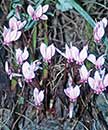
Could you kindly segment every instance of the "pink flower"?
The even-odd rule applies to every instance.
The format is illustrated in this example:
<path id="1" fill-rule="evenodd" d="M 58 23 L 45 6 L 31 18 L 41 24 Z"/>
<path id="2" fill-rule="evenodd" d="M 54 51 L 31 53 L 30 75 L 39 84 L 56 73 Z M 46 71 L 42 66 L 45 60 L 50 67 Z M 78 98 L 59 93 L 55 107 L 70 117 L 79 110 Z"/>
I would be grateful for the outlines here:
<path id="1" fill-rule="evenodd" d="M 24 77 L 27 83 L 28 82 L 32 82 L 32 79 L 35 78 L 35 72 L 34 74 L 35 69 L 34 71 L 34 67 L 31 63 L 30 65 L 27 61 L 23 63 L 22 68 L 22 72 Z"/>
<path id="2" fill-rule="evenodd" d="M 96 59 L 96 56 L 92 54 L 90 54 L 87 59 L 94 64 L 97 69 L 100 69 L 104 63 L 105 62 L 104 55 L 103 55 Z"/>
<path id="3" fill-rule="evenodd" d="M 70 49 L 66 43 L 65 47 L 66 49 L 65 53 L 61 52 L 57 47 L 56 49 L 58 53 L 59 53 L 66 58 L 69 63 L 72 62 L 73 62 L 73 60 L 72 51 L 73 51 L 71 47 Z"/>
<path id="4" fill-rule="evenodd" d="M 9 68 L 9 64 L 6 60 L 5 65 L 5 69 L 6 73 L 10 76 L 9 77 L 11 81 L 13 77 L 22 77 L 22 75 L 17 73 L 13 73 L 11 69 Z"/>
<path id="5" fill-rule="evenodd" d="M 35 88 L 33 93 L 34 101 L 36 106 L 40 106 L 42 101 L 43 101 L 44 97 L 44 90 L 42 90 L 39 92 L 40 91 L 36 88 Z"/>
<path id="6" fill-rule="evenodd" d="M 27 60 L 27 59 L 29 56 L 29 52 L 27 51 L 27 47 L 24 48 L 24 53 L 20 48 L 16 49 L 16 58 L 17 64 L 22 64 L 23 62 L 23 61 Z"/>
<path id="7" fill-rule="evenodd" d="M 98 71 L 96 71 L 94 75 L 94 78 L 90 77 L 88 78 L 88 82 L 91 88 L 92 90 L 93 88 L 93 90 L 96 94 L 100 94 L 101 93 L 105 90 L 108 85 L 108 74 L 106 74 L 106 75 L 101 77 Z"/>
<path id="8" fill-rule="evenodd" d="M 3 37 L 4 41 L 3 44 L 8 46 L 14 41 L 18 40 L 19 39 L 21 35 L 21 31 L 14 30 L 8 29 L 4 26 Z"/>
<path id="9" fill-rule="evenodd" d="M 81 77 L 80 82 L 83 82 L 84 83 L 85 81 L 86 83 L 90 74 L 90 71 L 88 71 L 85 65 L 82 65 L 82 66 L 79 71 L 80 75 L 80 79 Z"/>
<path id="10" fill-rule="evenodd" d="M 38 21 L 36 20 L 43 19 L 41 20 L 46 20 L 49 18 L 43 13 L 46 13 L 49 7 L 49 5 L 44 5 L 43 7 L 40 5 L 38 6 L 36 10 L 35 11 L 31 5 L 30 4 L 27 8 L 27 10 L 28 14 L 33 18 L 31 19 Z"/>
<path id="11" fill-rule="evenodd" d="M 107 20 L 108 19 L 104 18 L 99 22 L 97 22 L 95 27 L 94 28 L 94 41 L 96 42 L 100 42 L 105 33 L 105 29 L 107 25 Z"/>
<path id="12" fill-rule="evenodd" d="M 88 44 L 87 46 L 86 44 L 86 47 L 85 45 L 81 51 L 78 50 L 80 49 L 76 48 L 78 47 L 72 46 L 71 50 L 72 48 L 72 55 L 77 64 L 82 64 L 87 57 Z"/>
<path id="13" fill-rule="evenodd" d="M 9 24 L 9 28 L 12 30 L 19 30 L 23 28 L 25 26 L 26 22 L 27 21 L 20 22 L 22 21 L 18 20 L 14 17 L 12 17 L 11 19 L 10 17 Z"/>
<path id="14" fill-rule="evenodd" d="M 76 100 L 80 94 L 80 89 L 78 85 L 76 85 L 73 89 L 73 86 L 69 86 L 68 88 L 64 89 L 65 94 L 69 97 L 70 101 L 72 102 L 76 101 Z"/>
<path id="15" fill-rule="evenodd" d="M 43 57 L 43 58 L 46 62 L 50 62 L 52 57 L 53 55 L 54 57 L 55 52 L 55 48 L 53 44 L 48 46 L 47 48 L 47 45 L 45 43 L 41 43 L 40 50 L 41 54 Z"/>

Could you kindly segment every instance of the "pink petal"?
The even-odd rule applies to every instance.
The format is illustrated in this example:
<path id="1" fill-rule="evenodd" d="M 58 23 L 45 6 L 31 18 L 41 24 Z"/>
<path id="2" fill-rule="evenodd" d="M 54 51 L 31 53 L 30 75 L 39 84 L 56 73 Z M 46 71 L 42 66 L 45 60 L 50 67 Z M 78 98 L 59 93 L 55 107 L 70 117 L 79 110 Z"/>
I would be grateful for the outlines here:
<path id="1" fill-rule="evenodd" d="M 76 85 L 73 89 L 73 93 L 71 93 L 72 98 L 75 99 L 80 95 L 80 89 L 78 85 Z"/>
<path id="2" fill-rule="evenodd" d="M 105 31 L 103 27 L 99 27 L 101 28 L 98 28 L 98 30 L 96 34 L 97 34 L 97 35 L 100 39 L 104 36 L 105 32 Z"/>
<path id="3" fill-rule="evenodd" d="M 23 53 L 21 49 L 19 48 L 17 49 L 16 50 L 16 60 L 18 64 L 22 64 L 23 60 L 22 59 L 22 53 Z"/>
<path id="4" fill-rule="evenodd" d="M 70 98 L 71 98 L 71 93 L 73 88 L 71 87 L 67 87 L 69 88 L 64 89 L 64 92 L 66 95 L 67 96 Z"/>
<path id="5" fill-rule="evenodd" d="M 100 75 L 98 71 L 96 71 L 94 75 L 95 82 L 96 81 L 100 81 L 101 79 Z"/>
<path id="6" fill-rule="evenodd" d="M 103 55 L 99 57 L 96 62 L 96 66 L 100 68 L 100 67 L 104 64 L 105 60 L 103 56 L 105 55 Z"/>
<path id="7" fill-rule="evenodd" d="M 47 47 L 47 55 L 46 59 L 50 60 L 53 55 L 54 57 L 55 52 L 55 48 L 53 44 Z"/>
<path id="8" fill-rule="evenodd" d="M 104 29 L 106 27 L 108 22 L 106 18 L 105 17 L 102 19 L 103 25 L 104 23 Z"/>
<path id="9" fill-rule="evenodd" d="M 11 36 L 11 31 L 9 29 L 5 37 L 4 38 L 4 42 L 8 43 L 11 42 L 11 38 L 14 33 L 14 31 L 12 35 Z"/>
<path id="10" fill-rule="evenodd" d="M 46 4 L 46 6 L 45 4 L 42 8 L 42 13 L 46 13 L 49 7 L 50 6 Z"/>
<path id="11" fill-rule="evenodd" d="M 106 88 L 108 85 L 108 74 L 106 74 L 106 75 L 103 82 Z"/>
<path id="12" fill-rule="evenodd" d="M 75 61 L 78 61 L 79 59 L 79 51 L 77 47 L 72 46 L 71 48 L 72 52 L 72 55 Z"/>
<path id="13" fill-rule="evenodd" d="M 21 35 L 21 31 L 17 31 L 15 39 L 12 41 L 15 41 L 19 39 Z"/>
<path id="14" fill-rule="evenodd" d="M 8 74 L 9 70 L 9 66 L 7 60 L 5 63 L 5 70 Z"/>
<path id="15" fill-rule="evenodd" d="M 39 91 L 36 87 L 33 92 L 34 99 L 35 98 L 38 96 L 39 92 Z"/>
<path id="16" fill-rule="evenodd" d="M 42 102 L 44 98 L 44 91 L 41 90 L 39 93 L 38 98 L 39 96 L 39 101 Z"/>
<path id="17" fill-rule="evenodd" d="M 36 18 L 40 18 L 42 15 L 42 6 L 40 4 L 35 11 L 35 16 Z"/>
<path id="18" fill-rule="evenodd" d="M 20 22 L 22 21 L 18 21 L 17 24 L 19 30 L 23 28 L 27 22 L 26 21 Z"/>
<path id="19" fill-rule="evenodd" d="M 27 8 L 27 10 L 28 14 L 32 17 L 34 13 L 34 10 L 32 6 L 30 4 Z"/>
<path id="20" fill-rule="evenodd" d="M 30 65 L 27 61 L 24 63 L 23 62 L 22 68 L 22 72 L 26 80 L 30 80 L 34 78 L 35 76 L 35 74 Z"/>
<path id="21" fill-rule="evenodd" d="M 4 25 L 3 35 L 2 33 L 3 37 L 6 37 L 7 33 L 8 33 L 9 29 L 7 29 Z"/>
<path id="22" fill-rule="evenodd" d="M 95 64 L 96 60 L 96 59 L 95 55 L 91 54 L 90 54 L 87 59 L 94 64 Z"/>
<path id="23" fill-rule="evenodd" d="M 9 28 L 13 30 L 17 30 L 17 19 L 15 17 L 11 17 L 13 18 L 10 18 L 9 23 Z"/>
<path id="24" fill-rule="evenodd" d="M 27 48 L 26 46 L 22 55 L 22 57 L 23 61 L 27 59 L 29 56 L 29 51 L 28 53 Z"/>
<path id="25" fill-rule="evenodd" d="M 46 56 L 47 51 L 46 53 L 47 50 L 47 47 L 45 43 L 41 43 L 40 50 L 41 54 L 45 60 Z"/>
<path id="26" fill-rule="evenodd" d="M 88 80 L 88 82 L 90 86 L 93 90 L 96 90 L 95 81 L 93 78 L 89 77 Z"/>
<path id="27" fill-rule="evenodd" d="M 87 57 L 87 54 L 88 46 L 84 46 L 80 53 L 80 59 L 81 61 L 79 62 L 83 62 Z"/>
<path id="28" fill-rule="evenodd" d="M 87 80 L 89 75 L 89 73 L 85 65 L 82 65 L 82 66 L 79 71 L 80 73 L 81 80 Z"/>
<path id="29" fill-rule="evenodd" d="M 70 49 L 66 43 L 65 49 L 66 47 L 66 52 L 65 53 L 66 57 L 68 60 L 72 58 L 71 50 Z"/>
<path id="30" fill-rule="evenodd" d="M 49 19 L 48 18 L 45 14 L 41 14 L 43 15 L 40 17 L 40 19 L 45 20 Z"/>

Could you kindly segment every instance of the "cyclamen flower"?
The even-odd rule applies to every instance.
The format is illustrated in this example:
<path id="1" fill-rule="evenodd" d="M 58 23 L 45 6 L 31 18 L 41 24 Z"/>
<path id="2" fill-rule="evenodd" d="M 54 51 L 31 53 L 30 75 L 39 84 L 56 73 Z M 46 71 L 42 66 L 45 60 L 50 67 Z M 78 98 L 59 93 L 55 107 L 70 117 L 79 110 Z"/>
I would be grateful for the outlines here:
<path id="1" fill-rule="evenodd" d="M 81 77 L 80 82 L 83 82 L 84 83 L 85 81 L 86 83 L 90 74 L 90 71 L 88 71 L 85 65 L 82 65 L 82 66 L 79 71 L 80 75 L 80 79 Z"/>
<path id="2" fill-rule="evenodd" d="M 80 94 L 80 89 L 78 85 L 76 85 L 73 89 L 73 86 L 69 86 L 68 88 L 64 89 L 65 94 L 68 96 L 71 102 L 75 102 L 78 97 Z"/>
<path id="3" fill-rule="evenodd" d="M 10 18 L 9 23 L 9 28 L 12 30 L 19 30 L 23 28 L 25 26 L 26 22 L 27 21 L 20 22 L 22 21 L 18 20 L 13 16 L 14 17 Z"/>
<path id="4" fill-rule="evenodd" d="M 24 53 L 20 48 L 16 49 L 16 58 L 17 64 L 22 64 L 24 60 L 25 61 L 29 56 L 29 52 L 27 51 L 27 47 L 24 48 Z"/>
<path id="5" fill-rule="evenodd" d="M 91 88 L 92 90 L 93 88 L 94 93 L 99 94 L 100 94 L 105 90 L 106 90 L 107 85 L 108 87 L 108 74 L 106 74 L 106 75 L 101 77 L 98 71 L 96 71 L 94 75 L 94 78 L 90 77 L 88 78 L 88 82 Z"/>
<path id="6" fill-rule="evenodd" d="M 32 79 L 35 78 L 35 72 L 34 74 L 35 69 L 34 71 L 34 67 L 31 63 L 30 65 L 27 61 L 23 63 L 22 68 L 22 72 L 27 83 L 28 82 L 32 82 Z"/>
<path id="7" fill-rule="evenodd" d="M 87 57 L 88 45 L 86 45 L 86 47 L 85 45 L 81 51 L 78 51 L 80 50 L 76 47 L 72 46 L 72 51 L 73 51 L 72 55 L 77 64 L 80 64 L 78 65 L 83 64 L 84 61 Z"/>
<path id="8" fill-rule="evenodd" d="M 104 55 L 103 55 L 96 59 L 96 56 L 92 54 L 90 54 L 87 59 L 94 64 L 97 69 L 100 69 L 104 63 L 105 62 Z"/>
<path id="9" fill-rule="evenodd" d="M 38 6 L 36 10 L 35 11 L 31 5 L 30 4 L 27 8 L 27 10 L 28 14 L 33 18 L 31 19 L 38 21 L 36 20 L 43 19 L 41 20 L 46 20 L 49 18 L 43 13 L 46 13 L 49 7 L 49 5 L 44 5 L 43 7 L 40 5 Z"/>
<path id="10" fill-rule="evenodd" d="M 44 98 L 44 90 L 42 90 L 39 92 L 40 91 L 36 88 L 35 88 L 33 93 L 34 101 L 36 106 L 40 106 Z"/>
<path id="11" fill-rule="evenodd" d="M 47 48 L 47 45 L 45 43 L 41 43 L 40 50 L 41 54 L 43 57 L 44 61 L 49 62 L 51 62 L 52 55 L 53 57 L 55 53 L 55 48 L 53 44 L 48 46 Z"/>
<path id="12" fill-rule="evenodd" d="M 107 23 L 108 23 L 106 18 L 103 18 L 101 21 L 96 23 L 94 30 L 94 41 L 96 42 L 100 42 L 105 33 L 105 29 L 107 25 Z"/>
<path id="13" fill-rule="evenodd" d="M 21 35 L 21 31 L 8 29 L 4 26 L 3 37 L 4 41 L 3 44 L 8 46 L 14 41 L 18 40 L 19 39 Z"/>

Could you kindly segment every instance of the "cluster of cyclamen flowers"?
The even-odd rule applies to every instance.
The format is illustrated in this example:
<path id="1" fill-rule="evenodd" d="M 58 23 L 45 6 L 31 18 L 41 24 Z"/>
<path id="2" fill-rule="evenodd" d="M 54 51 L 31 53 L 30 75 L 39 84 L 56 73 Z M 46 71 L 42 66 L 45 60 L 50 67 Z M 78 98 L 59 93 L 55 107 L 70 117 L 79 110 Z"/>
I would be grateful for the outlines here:
<path id="1" fill-rule="evenodd" d="M 3 40 L 3 45 L 5 45 L 9 46 L 13 42 L 19 39 L 21 35 L 21 29 L 26 25 L 27 21 L 25 20 L 22 22 L 20 19 L 13 16 L 14 17 L 10 18 L 9 23 L 9 27 L 8 29 L 5 25 L 4 27 L 3 34 L 3 38 L 4 42 Z M 44 5 L 43 7 L 40 5 L 38 6 L 36 10 L 35 11 L 31 5 L 30 4 L 27 8 L 27 11 L 30 17 L 35 21 L 37 21 L 41 19 L 42 20 L 46 20 L 48 19 L 47 15 L 44 14 L 47 12 L 47 11 L 49 7 L 49 5 Z"/>
<path id="2" fill-rule="evenodd" d="M 53 45 L 47 46 L 45 45 L 47 44 L 41 43 L 40 50 L 40 52 L 43 58 L 44 62 L 50 63 L 51 62 L 51 58 L 54 56 L 56 51 L 67 59 L 67 61 L 69 64 L 73 62 L 74 62 L 79 65 L 80 65 L 79 71 L 80 77 L 80 83 L 88 83 L 93 91 L 97 94 L 99 94 L 103 92 L 106 88 L 108 85 L 108 74 L 105 75 L 105 73 L 104 68 L 102 71 L 102 67 L 105 61 L 104 55 L 103 55 L 96 59 L 95 55 L 92 54 L 88 55 L 88 45 L 84 46 L 82 50 L 80 51 L 77 47 L 73 46 L 69 47 L 66 43 L 65 50 L 66 50 L 65 53 L 62 52 L 52 44 Z M 21 70 L 17 72 L 20 72 L 18 73 L 13 73 L 9 66 L 9 64 L 6 60 L 5 69 L 6 71 L 10 77 L 11 80 L 13 76 L 24 77 L 25 81 L 28 82 L 32 82 L 32 81 L 35 77 L 35 72 L 40 68 L 39 65 L 42 64 L 38 61 L 35 61 L 30 64 L 29 64 L 27 60 L 29 56 L 29 51 L 28 53 L 27 47 L 25 47 L 23 52 L 20 48 L 16 49 L 16 56 L 15 54 L 16 62 L 19 66 L 20 64 Z M 4 25 L 3 38 L 3 45 L 9 46 L 14 42 L 20 38 L 21 34 L 21 29 L 26 25 L 26 21 L 21 22 L 21 20 L 19 20 L 15 17 L 12 17 L 9 21 L 9 28 L 6 28 Z M 45 5 L 42 7 L 41 5 L 36 8 L 38 9 L 34 10 L 33 8 L 30 4 L 27 9 L 27 11 L 29 15 L 32 19 L 33 20 L 37 21 L 41 19 L 42 20 L 47 20 L 48 18 L 46 14 L 45 14 L 47 11 L 49 7 L 49 5 Z M 107 25 L 107 19 L 103 17 L 102 21 L 96 23 L 96 25 L 94 29 L 94 39 L 96 42 L 100 42 L 105 33 L 105 28 Z M 80 94 L 80 85 L 73 86 L 72 84 L 73 83 L 69 81 L 68 84 L 69 87 L 65 89 L 64 88 L 64 93 L 68 96 L 71 102 L 77 101 L 76 100 Z M 44 96 L 44 90 L 39 91 L 37 88 L 35 88 L 33 94 L 36 107 L 37 106 L 41 105 L 42 100 L 43 102 Z M 90 70 L 88 71 L 85 65 L 85 61 L 86 59 L 88 60 L 95 65 L 96 70 L 94 74 L 94 78 L 90 77 L 90 72 L 93 70 Z"/>

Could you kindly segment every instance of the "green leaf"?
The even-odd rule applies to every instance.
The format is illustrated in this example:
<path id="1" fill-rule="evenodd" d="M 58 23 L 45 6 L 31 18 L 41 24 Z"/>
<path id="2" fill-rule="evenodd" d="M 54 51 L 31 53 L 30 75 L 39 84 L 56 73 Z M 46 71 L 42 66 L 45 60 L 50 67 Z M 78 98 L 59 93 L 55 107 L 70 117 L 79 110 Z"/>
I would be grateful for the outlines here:
<path id="1" fill-rule="evenodd" d="M 95 22 L 89 14 L 78 4 L 76 4 L 78 3 L 74 1 L 76 0 L 71 0 L 70 4 L 73 8 L 79 12 L 79 14 L 85 18 L 85 21 L 86 19 L 88 23 L 94 28 L 95 24 Z"/>
<path id="2" fill-rule="evenodd" d="M 7 19 L 11 18 L 15 13 L 15 10 L 11 10 L 7 16 Z"/>
<path id="3" fill-rule="evenodd" d="M 72 7 L 71 3 L 71 0 L 58 0 L 58 4 L 57 2 L 56 7 L 58 10 L 65 11 L 67 11 L 74 8 Z"/>
<path id="4" fill-rule="evenodd" d="M 35 53 L 36 46 L 36 42 L 37 34 L 37 28 L 38 27 L 34 26 L 33 33 L 32 41 L 33 45 L 33 49 Z"/>
<path id="5" fill-rule="evenodd" d="M 32 28 L 37 22 L 33 20 L 30 19 L 32 18 L 29 18 L 27 23 L 25 27 L 24 26 L 24 31 L 26 31 Z"/>

